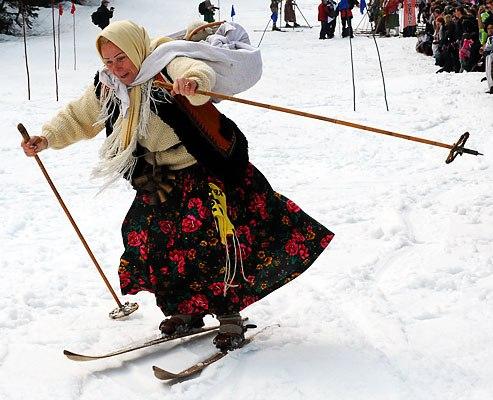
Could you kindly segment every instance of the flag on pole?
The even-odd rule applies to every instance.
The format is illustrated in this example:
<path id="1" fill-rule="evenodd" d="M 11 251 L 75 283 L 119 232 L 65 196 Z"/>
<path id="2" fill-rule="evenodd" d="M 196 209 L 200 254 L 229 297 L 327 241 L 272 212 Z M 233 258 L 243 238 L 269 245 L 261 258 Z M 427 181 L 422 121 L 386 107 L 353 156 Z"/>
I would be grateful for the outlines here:
<path id="1" fill-rule="evenodd" d="M 71 10 L 70 9 L 71 14 L 75 14 L 75 12 L 76 10 L 74 1 L 72 1 Z"/>
<path id="2" fill-rule="evenodd" d="M 231 16 L 232 20 L 233 18 L 236 14 L 235 12 L 234 5 L 232 5 L 231 10 Z"/>
<path id="3" fill-rule="evenodd" d="M 366 4 L 366 0 L 360 0 L 360 13 L 363 14 L 364 14 L 364 10 L 367 6 Z"/>
<path id="4" fill-rule="evenodd" d="M 63 8 L 63 4 L 61 3 L 58 4 L 59 8 L 58 6 L 59 10 L 59 16 L 62 16 L 63 14 L 63 10 L 64 12 Z"/>

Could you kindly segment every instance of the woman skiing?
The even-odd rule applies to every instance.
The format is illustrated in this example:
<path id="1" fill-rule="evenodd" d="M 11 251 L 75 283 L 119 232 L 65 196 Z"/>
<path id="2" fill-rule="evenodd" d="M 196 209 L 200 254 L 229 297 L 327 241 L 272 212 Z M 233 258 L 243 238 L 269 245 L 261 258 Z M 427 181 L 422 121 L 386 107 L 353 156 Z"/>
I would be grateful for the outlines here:
<path id="1" fill-rule="evenodd" d="M 104 66 L 82 96 L 69 104 L 42 128 L 42 135 L 21 143 L 26 155 L 33 156 L 46 148 L 60 149 L 80 140 L 94 138 L 105 126 L 107 137 L 101 151 L 102 160 L 95 174 L 129 179 L 136 191 L 136 196 L 123 222 L 122 233 L 125 248 L 118 269 L 122 294 L 134 294 L 142 290 L 154 293 L 158 305 L 167 318 L 160 323 L 160 330 L 167 335 L 202 327 L 205 314 L 215 315 L 220 323 L 220 330 L 213 342 L 223 351 L 237 348 L 245 338 L 240 311 L 295 278 L 309 267 L 334 237 L 331 232 L 304 212 L 293 202 L 273 190 L 267 180 L 248 160 L 246 140 L 234 123 L 223 115 L 219 115 L 220 131 L 224 138 L 235 137 L 232 160 L 223 163 L 201 138 L 208 135 L 207 123 L 200 114 L 201 107 L 209 107 L 207 113 L 215 111 L 208 97 L 196 93 L 196 89 L 210 91 L 220 77 L 206 62 L 182 56 L 164 62 L 165 57 L 155 57 L 171 39 L 150 40 L 145 29 L 128 20 L 111 23 L 97 38 L 96 47 Z M 172 83 L 173 89 L 170 93 L 157 84 L 164 79 Z M 140 84 L 135 83 L 146 74 L 152 77 Z"/>

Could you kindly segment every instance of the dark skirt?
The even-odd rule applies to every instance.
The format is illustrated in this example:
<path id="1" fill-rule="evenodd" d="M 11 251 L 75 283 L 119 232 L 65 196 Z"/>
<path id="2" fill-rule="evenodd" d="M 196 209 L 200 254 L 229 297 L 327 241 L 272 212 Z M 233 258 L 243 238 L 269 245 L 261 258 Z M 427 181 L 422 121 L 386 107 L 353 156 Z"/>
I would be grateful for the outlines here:
<path id="1" fill-rule="evenodd" d="M 122 294 L 134 294 L 143 290 L 155 293 L 157 304 L 165 315 L 182 314 L 213 314 L 220 315 L 238 312 L 300 275 L 313 263 L 333 238 L 333 233 L 302 211 L 295 203 L 274 191 L 262 173 L 250 164 L 246 175 L 241 185 L 229 186 L 208 175 L 204 169 L 197 165 L 176 172 L 175 186 L 164 203 L 153 205 L 147 192 L 138 191 L 123 223 L 122 233 L 125 250 L 121 258 L 119 273 Z M 241 251 L 236 251 L 237 267 L 233 286 L 225 290 L 224 278 L 226 271 L 226 247 L 221 241 L 211 209 L 209 181 L 222 189 L 226 195 L 228 215 L 235 228 L 235 232 Z M 235 264 L 235 250 L 230 237 L 228 248 L 231 265 Z"/>

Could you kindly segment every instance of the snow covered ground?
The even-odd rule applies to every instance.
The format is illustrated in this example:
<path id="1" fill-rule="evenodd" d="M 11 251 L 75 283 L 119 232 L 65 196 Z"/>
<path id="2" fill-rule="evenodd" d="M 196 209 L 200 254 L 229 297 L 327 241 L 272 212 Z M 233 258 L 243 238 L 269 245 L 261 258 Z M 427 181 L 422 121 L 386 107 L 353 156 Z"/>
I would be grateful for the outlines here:
<path id="1" fill-rule="evenodd" d="M 243 312 L 260 326 L 281 323 L 249 347 L 238 351 L 194 379 L 169 386 L 153 378 L 152 364 L 178 371 L 213 351 L 210 339 L 163 346 L 104 361 L 75 363 L 62 356 L 63 348 L 84 352 L 100 352 L 156 332 L 161 316 L 150 293 L 121 300 L 137 301 L 141 308 L 125 321 L 111 321 L 106 314 L 116 306 L 32 158 L 26 158 L 19 147 L 18 122 L 23 122 L 31 134 L 37 134 L 41 126 L 61 105 L 78 96 L 100 66 L 92 44 L 99 29 L 91 24 L 89 16 L 95 7 L 77 7 L 77 71 L 73 69 L 71 15 L 62 16 L 62 48 L 60 74 L 60 103 L 55 100 L 50 12 L 41 13 L 36 37 L 30 37 L 28 47 L 32 85 L 32 101 L 27 101 L 22 39 L 3 37 L 0 46 L 1 81 L 0 114 L 3 140 L 0 145 L 0 228 L 2 289 L 0 295 L 0 399 L 69 400 L 116 399 L 300 399 L 485 400 L 493 397 L 493 167 L 492 96 L 486 95 L 481 73 L 437 74 L 431 59 L 414 52 L 415 38 L 377 38 L 383 61 L 390 112 L 386 111 L 375 47 L 370 37 L 358 36 L 353 40 L 357 112 L 353 112 L 349 40 L 318 41 L 318 27 L 280 33 L 267 32 L 262 42 L 264 73 L 262 80 L 241 97 L 280 105 L 453 144 L 465 130 L 472 134 L 467 146 L 485 153 L 485 157 L 463 156 L 448 166 L 444 164 L 448 150 L 224 101 L 220 106 L 248 135 L 252 160 L 269 178 L 273 186 L 337 233 L 329 248 L 306 274 Z M 103 137 L 58 152 L 46 151 L 40 156 L 114 288 L 118 288 L 116 269 L 122 249 L 119 228 L 134 193 L 122 183 L 96 197 L 99 185 L 89 178 Z M 172 33 L 198 17 L 196 0 L 114 0 L 115 19 L 132 19 L 147 26 L 152 35 Z M 235 2 L 236 20 L 246 26 L 256 46 L 269 19 L 268 0 Z M 316 0 L 297 1 L 309 23 L 316 25 Z M 231 1 L 221 0 L 222 16 L 229 16 Z"/>

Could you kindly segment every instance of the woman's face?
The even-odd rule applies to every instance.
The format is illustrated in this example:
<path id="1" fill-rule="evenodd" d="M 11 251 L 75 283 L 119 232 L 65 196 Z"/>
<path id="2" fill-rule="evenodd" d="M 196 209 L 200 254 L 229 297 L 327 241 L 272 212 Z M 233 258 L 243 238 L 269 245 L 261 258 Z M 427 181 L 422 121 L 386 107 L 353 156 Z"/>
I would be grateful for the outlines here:
<path id="1" fill-rule="evenodd" d="M 138 69 L 121 49 L 111 42 L 108 42 L 101 45 L 101 54 L 105 65 L 111 73 L 115 75 L 120 81 L 126 85 L 130 85 L 135 79 L 138 73 Z"/>

